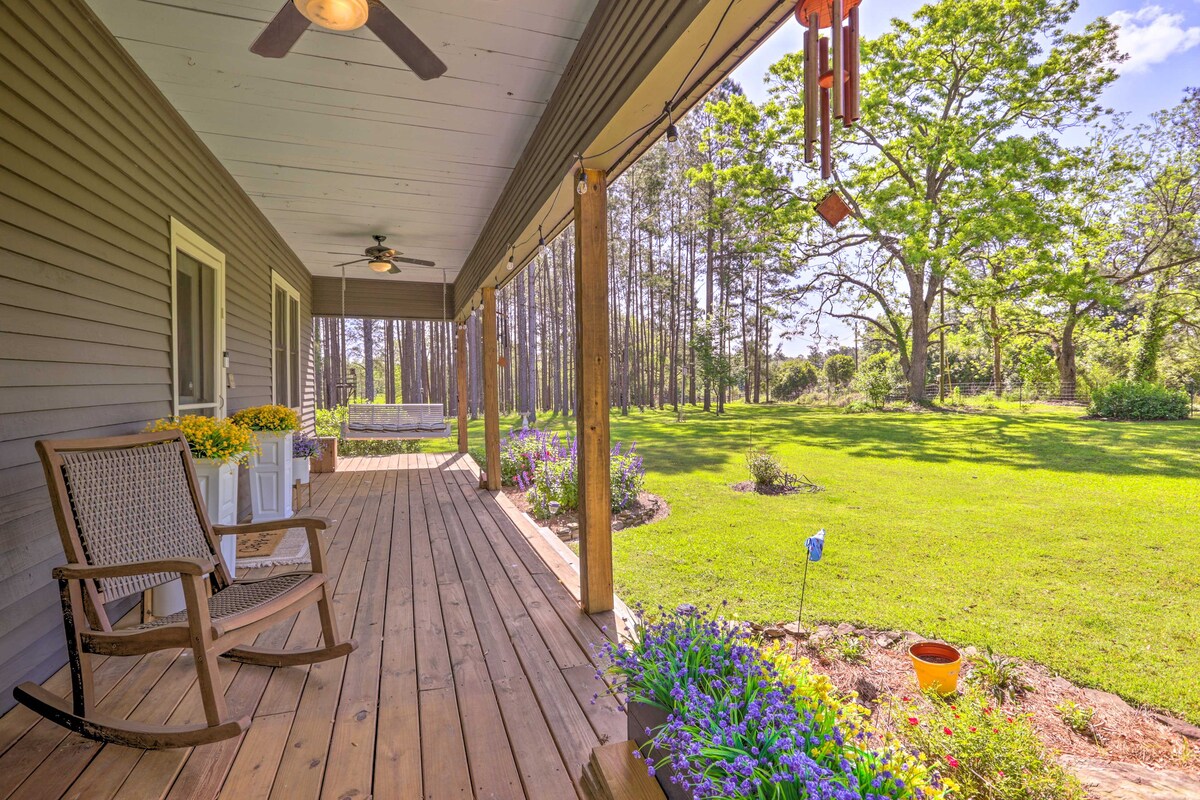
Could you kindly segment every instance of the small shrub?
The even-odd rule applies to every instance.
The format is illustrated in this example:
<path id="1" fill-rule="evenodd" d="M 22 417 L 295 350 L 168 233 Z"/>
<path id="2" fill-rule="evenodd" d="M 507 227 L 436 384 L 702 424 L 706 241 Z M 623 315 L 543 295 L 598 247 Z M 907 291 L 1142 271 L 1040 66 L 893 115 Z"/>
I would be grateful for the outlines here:
<path id="1" fill-rule="evenodd" d="M 927 709 L 910 702 L 892 707 L 898 735 L 945 770 L 947 781 L 956 785 L 952 796 L 977 800 L 1082 800 L 1084 793 L 1077 782 L 1045 748 L 1026 714 L 1008 715 L 993 706 L 987 696 L 974 688 L 954 699 L 946 699 L 931 693 Z"/>
<path id="2" fill-rule="evenodd" d="M 1190 413 L 1190 396 L 1184 391 L 1170 389 L 1158 384 L 1139 381 L 1119 380 L 1097 388 L 1092 393 L 1088 413 L 1092 416 L 1110 419 L 1133 420 L 1163 420 L 1186 419 Z"/>
<path id="3" fill-rule="evenodd" d="M 886 353 L 879 353 L 866 360 L 854 376 L 852 384 L 853 388 L 864 395 L 868 404 L 876 409 L 883 408 L 898 379 L 898 369 L 892 357 Z"/>
<path id="4" fill-rule="evenodd" d="M 971 657 L 970 662 L 973 669 L 967 681 L 978 686 L 980 690 L 989 695 L 999 704 L 1017 699 L 1032 689 L 1026 680 L 1019 662 L 1015 659 L 995 654 L 988 648 L 984 654 Z"/>
<path id="5" fill-rule="evenodd" d="M 1080 705 L 1070 700 L 1065 700 L 1054 707 L 1065 724 L 1073 731 L 1080 735 L 1095 739 L 1095 732 L 1093 725 L 1095 710 L 1090 707 Z"/>
<path id="6" fill-rule="evenodd" d="M 795 359 L 782 362 L 774 368 L 771 377 L 772 396 L 778 400 L 795 400 L 803 393 L 810 390 L 818 384 L 818 374 L 812 363 L 804 359 Z"/>
<path id="7" fill-rule="evenodd" d="M 755 449 L 749 451 L 746 456 L 747 467 L 752 480 L 757 486 L 762 488 L 784 486 L 787 474 L 779 460 L 765 451 Z"/>
<path id="8" fill-rule="evenodd" d="M 835 646 L 839 656 L 843 661 L 853 664 L 863 663 L 867 661 L 868 643 L 865 638 L 855 635 L 837 638 Z"/>

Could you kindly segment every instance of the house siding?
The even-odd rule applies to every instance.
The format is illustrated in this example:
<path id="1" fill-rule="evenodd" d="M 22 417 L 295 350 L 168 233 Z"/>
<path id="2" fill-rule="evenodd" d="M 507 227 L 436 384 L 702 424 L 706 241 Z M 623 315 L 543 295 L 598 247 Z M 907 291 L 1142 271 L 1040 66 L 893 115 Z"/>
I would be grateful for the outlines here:
<path id="1" fill-rule="evenodd" d="M 304 419 L 311 427 L 313 403 L 311 372 L 311 276 L 237 183 L 92 13 L 78 0 L 8 0 L 0 6 L 0 712 L 12 706 L 11 687 L 22 680 L 42 680 L 65 662 L 57 592 L 50 579 L 50 568 L 65 561 L 33 443 L 38 439 L 113 435 L 138 431 L 150 420 L 171 414 L 170 217 L 176 217 L 226 255 L 226 341 L 234 387 L 227 389 L 228 411 L 271 401 L 271 271 L 277 271 L 300 292 Z"/>

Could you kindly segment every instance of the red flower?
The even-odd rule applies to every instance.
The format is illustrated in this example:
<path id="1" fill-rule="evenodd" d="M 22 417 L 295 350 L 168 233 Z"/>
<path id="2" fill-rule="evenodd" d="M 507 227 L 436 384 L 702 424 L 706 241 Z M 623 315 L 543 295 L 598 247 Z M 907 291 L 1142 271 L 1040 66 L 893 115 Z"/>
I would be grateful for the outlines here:
<path id="1" fill-rule="evenodd" d="M 953 735 L 953 731 L 948 727 L 943 727 L 943 731 L 947 736 L 951 736 Z"/>
<path id="2" fill-rule="evenodd" d="M 969 729 L 971 733 L 973 733 L 977 732 L 977 728 L 973 726 L 972 725 Z"/>
<path id="3" fill-rule="evenodd" d="M 910 702 L 910 698 L 908 696 L 904 696 L 901 698 L 903 703 L 904 701 L 905 703 Z"/>
<path id="4" fill-rule="evenodd" d="M 1006 717 L 1006 719 L 1009 724 L 1010 724 L 1014 723 L 1014 719 L 1010 716 Z"/>
<path id="5" fill-rule="evenodd" d="M 998 776 L 1000 777 L 1004 777 L 1005 774 L 1003 770 L 998 770 Z"/>
<path id="6" fill-rule="evenodd" d="M 983 712 L 986 714 L 990 714 L 993 710 L 991 706 L 987 706 L 983 708 Z"/>
<path id="7" fill-rule="evenodd" d="M 915 726 L 919 724 L 919 721 L 917 717 L 908 717 L 908 720 L 909 724 Z"/>
<path id="8" fill-rule="evenodd" d="M 993 730 L 994 733 L 999 733 L 999 729 L 998 727 L 994 727 Z"/>
<path id="9" fill-rule="evenodd" d="M 956 769 L 960 767 L 960 763 L 957 759 L 950 755 L 946 755 L 946 760 L 951 767 Z"/>

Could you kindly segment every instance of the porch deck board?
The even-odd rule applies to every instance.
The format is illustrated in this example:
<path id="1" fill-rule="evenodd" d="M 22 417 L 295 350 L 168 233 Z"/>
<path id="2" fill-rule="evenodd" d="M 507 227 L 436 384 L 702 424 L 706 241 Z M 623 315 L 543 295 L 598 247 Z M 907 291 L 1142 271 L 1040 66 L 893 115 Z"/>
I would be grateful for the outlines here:
<path id="1" fill-rule="evenodd" d="M 625 717 L 610 697 L 591 702 L 596 688 L 592 649 L 612 633 L 581 611 L 573 594 L 579 584 L 567 561 L 536 541 L 497 499 L 477 489 L 477 467 L 463 455 L 415 455 L 341 459 L 338 473 L 315 476 L 311 502 L 296 513 L 329 516 L 336 523 L 326 534 L 338 624 L 359 641 L 351 657 L 300 668 L 272 669 L 223 661 L 221 671 L 231 712 L 253 714 L 254 722 L 244 737 L 192 750 L 145 751 L 91 742 L 45 721 L 19 706 L 0 719 L 0 798 L 375 798 L 541 798 L 559 800 L 580 796 L 584 768 L 594 746 L 624 737 Z M 101 711 L 147 721 L 181 724 L 203 716 L 190 655 L 176 651 L 139 657 L 103 659 L 96 676 Z M 319 622 L 311 609 L 259 636 L 260 645 L 310 647 L 319 643 Z M 65 695 L 68 677 L 60 671 L 45 685 Z M 264 575 L 291 569 L 278 567 L 254 571 Z"/>

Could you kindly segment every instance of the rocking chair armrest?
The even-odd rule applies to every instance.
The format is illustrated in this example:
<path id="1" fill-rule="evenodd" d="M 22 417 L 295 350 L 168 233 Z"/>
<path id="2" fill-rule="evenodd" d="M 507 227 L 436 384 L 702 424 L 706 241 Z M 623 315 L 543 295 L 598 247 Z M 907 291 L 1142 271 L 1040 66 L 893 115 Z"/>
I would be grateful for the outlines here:
<path id="1" fill-rule="evenodd" d="M 56 580 L 106 579 L 160 573 L 176 573 L 187 575 L 204 576 L 214 571 L 215 565 L 211 560 L 185 557 L 163 560 L 149 560 L 102 565 L 70 564 L 54 568 L 51 573 Z"/>
<path id="2" fill-rule="evenodd" d="M 289 518 L 264 522 L 229 525 L 213 525 L 213 532 L 218 536 L 268 532 L 301 527 L 311 530 L 324 530 L 330 526 L 331 521 L 322 517 L 309 516 Z"/>

